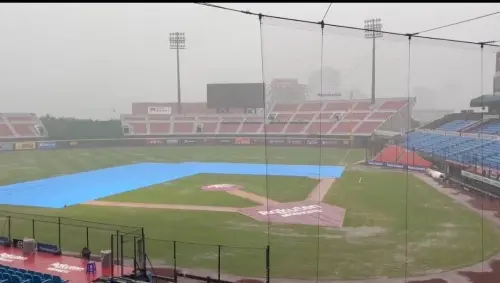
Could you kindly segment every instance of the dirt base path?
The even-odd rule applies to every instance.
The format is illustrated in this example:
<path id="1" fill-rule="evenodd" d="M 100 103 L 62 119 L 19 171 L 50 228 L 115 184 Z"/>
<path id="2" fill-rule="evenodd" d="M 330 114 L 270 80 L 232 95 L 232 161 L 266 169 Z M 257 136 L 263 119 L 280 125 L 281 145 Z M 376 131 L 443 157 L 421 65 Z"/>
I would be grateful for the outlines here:
<path id="1" fill-rule="evenodd" d="M 203 206 L 187 205 L 160 204 L 144 203 L 115 202 L 99 201 L 91 201 L 83 204 L 88 205 L 97 206 L 120 207 L 140 208 L 159 209 L 182 210 L 203 211 L 226 212 L 237 212 L 238 208 L 230 207 Z"/>
<path id="2" fill-rule="evenodd" d="M 335 179 L 321 179 L 318 184 L 308 196 L 306 200 L 322 202 L 324 198 L 328 192 L 335 181 Z"/>
<path id="3" fill-rule="evenodd" d="M 270 205 L 275 205 L 280 203 L 271 199 L 268 199 L 259 195 L 257 195 L 253 193 L 242 190 L 234 190 L 232 191 L 228 191 L 226 192 L 232 195 L 250 200 L 257 203 L 265 205 L 269 204 Z"/>

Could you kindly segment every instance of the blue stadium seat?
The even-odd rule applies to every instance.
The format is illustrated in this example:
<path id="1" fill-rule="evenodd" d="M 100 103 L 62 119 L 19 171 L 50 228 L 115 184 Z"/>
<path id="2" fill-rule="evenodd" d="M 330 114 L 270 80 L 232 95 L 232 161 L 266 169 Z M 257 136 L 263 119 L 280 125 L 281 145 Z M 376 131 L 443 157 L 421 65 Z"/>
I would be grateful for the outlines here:
<path id="1" fill-rule="evenodd" d="M 446 131 L 459 131 L 464 129 L 478 122 L 479 121 L 473 120 L 457 120 L 450 122 L 440 126 L 440 127 L 437 128 L 437 130 Z"/>
<path id="2" fill-rule="evenodd" d="M 409 149 L 414 151 L 421 152 L 438 157 L 442 157 L 452 161 L 470 165 L 472 164 L 483 165 L 492 168 L 500 168 L 500 141 L 496 140 L 492 140 L 478 139 L 470 137 L 443 135 L 438 133 L 426 132 L 413 132 L 408 134 L 405 146 Z"/>
<path id="3" fill-rule="evenodd" d="M 0 264 L 0 283 L 64 283 L 68 282 L 64 280 L 58 276 L 53 276 L 49 274 L 36 272 L 34 271 L 17 268 L 13 267 L 5 266 Z"/>
<path id="4" fill-rule="evenodd" d="M 485 124 L 480 127 L 477 128 L 472 131 L 476 133 L 481 132 L 485 134 L 500 134 L 500 121 L 496 120 L 494 121 L 485 123 Z"/>

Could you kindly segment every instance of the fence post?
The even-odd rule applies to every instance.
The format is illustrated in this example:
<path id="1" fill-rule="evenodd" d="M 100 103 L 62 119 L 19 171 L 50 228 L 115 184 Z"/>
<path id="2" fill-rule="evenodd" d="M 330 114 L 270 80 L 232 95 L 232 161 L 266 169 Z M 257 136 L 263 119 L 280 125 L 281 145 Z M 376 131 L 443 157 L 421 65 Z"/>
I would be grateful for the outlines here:
<path id="1" fill-rule="evenodd" d="M 176 248 L 176 241 L 173 241 L 173 252 L 174 274 L 174 283 L 177 283 L 177 265 Z"/>
<path id="2" fill-rule="evenodd" d="M 134 254 L 133 261 L 133 266 L 134 264 L 133 270 L 134 274 L 136 273 L 137 269 L 136 270 L 137 262 L 136 258 L 137 256 L 137 246 L 136 248 L 137 243 L 136 236 L 133 236 L 133 244 L 134 242 L 133 247 L 134 247 L 133 250 L 133 256 Z"/>
<path id="3" fill-rule="evenodd" d="M 86 226 L 86 247 L 90 249 L 89 242 L 89 228 L 90 227 Z"/>
<path id="4" fill-rule="evenodd" d="M 266 283 L 269 283 L 270 281 L 270 247 L 268 244 L 266 247 Z"/>
<path id="5" fill-rule="evenodd" d="M 124 244 L 123 235 L 120 235 L 120 254 L 121 276 L 123 276 L 124 272 L 123 268 L 124 264 L 124 257 L 123 246 Z"/>
<path id="6" fill-rule="evenodd" d="M 11 217 L 9 214 L 8 219 L 8 236 L 10 241 L 12 241 L 11 234 Z"/>
<path id="7" fill-rule="evenodd" d="M 218 245 L 218 279 L 220 282 L 220 278 L 221 264 L 221 245 Z"/>
<path id="8" fill-rule="evenodd" d="M 116 259 L 118 265 L 120 263 L 119 252 L 119 230 L 117 230 L 116 233 Z"/>
<path id="9" fill-rule="evenodd" d="M 115 263 L 114 254 L 114 246 L 113 239 L 114 235 L 112 233 L 111 236 L 110 244 L 111 250 L 111 257 L 112 261 L 111 262 L 111 277 L 114 277 L 114 261 Z"/>
<path id="10" fill-rule="evenodd" d="M 35 221 L 36 220 L 32 219 L 32 238 L 35 239 Z"/>
<path id="11" fill-rule="evenodd" d="M 58 217 L 58 245 L 60 250 L 62 250 L 61 239 L 61 217 Z"/>
<path id="12" fill-rule="evenodd" d="M 141 228 L 142 246 L 142 250 L 141 259 L 143 264 L 142 269 L 144 273 L 145 275 L 147 271 L 146 258 L 146 247 L 145 243 L 146 239 L 144 231 L 144 228 Z"/>

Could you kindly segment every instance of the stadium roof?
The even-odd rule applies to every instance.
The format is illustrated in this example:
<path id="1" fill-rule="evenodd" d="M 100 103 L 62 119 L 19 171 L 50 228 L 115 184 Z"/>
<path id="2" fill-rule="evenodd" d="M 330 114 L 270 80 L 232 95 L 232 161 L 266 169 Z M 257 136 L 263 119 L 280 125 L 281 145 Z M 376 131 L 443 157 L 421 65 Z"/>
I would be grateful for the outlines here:
<path id="1" fill-rule="evenodd" d="M 473 99 L 470 102 L 470 107 L 474 107 L 493 106 L 500 106 L 500 95 L 496 95 L 492 94 L 494 95 L 483 95 Z"/>

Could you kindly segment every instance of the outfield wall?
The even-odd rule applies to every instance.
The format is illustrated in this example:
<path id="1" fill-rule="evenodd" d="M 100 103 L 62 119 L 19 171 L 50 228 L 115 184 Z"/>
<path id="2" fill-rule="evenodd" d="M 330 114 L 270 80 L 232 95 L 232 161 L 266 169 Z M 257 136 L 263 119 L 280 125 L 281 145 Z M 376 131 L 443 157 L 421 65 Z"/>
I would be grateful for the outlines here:
<path id="1" fill-rule="evenodd" d="M 225 146 L 232 145 L 236 146 L 255 145 L 286 146 L 321 147 L 353 148 L 355 147 L 360 148 L 364 144 L 359 144 L 353 140 L 349 139 L 321 138 L 317 138 L 259 137 L 181 137 L 155 138 L 133 138 L 111 139 L 92 139 L 80 140 L 30 141 L 8 142 L 0 142 L 0 151 L 49 150 L 58 149 L 81 148 L 116 147 L 164 146 L 209 146 L 220 145 Z"/>

